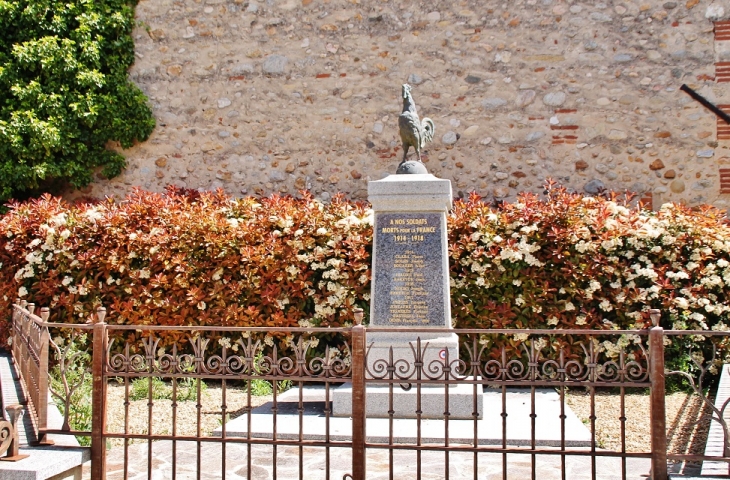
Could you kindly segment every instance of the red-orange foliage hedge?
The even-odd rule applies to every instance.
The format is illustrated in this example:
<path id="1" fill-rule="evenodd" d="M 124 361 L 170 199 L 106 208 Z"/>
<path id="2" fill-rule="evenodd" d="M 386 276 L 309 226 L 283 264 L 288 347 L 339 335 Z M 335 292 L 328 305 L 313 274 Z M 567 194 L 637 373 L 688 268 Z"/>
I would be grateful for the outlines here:
<path id="1" fill-rule="evenodd" d="M 233 199 L 221 193 L 200 194 L 170 190 L 164 194 L 136 191 L 121 203 L 69 206 L 60 200 L 46 196 L 38 200 L 14 206 L 0 221 L 0 286 L 0 309 L 6 317 L 11 302 L 18 296 L 51 309 L 50 321 L 84 323 L 100 304 L 107 308 L 109 323 L 128 324 L 255 326 L 343 325 L 352 321 L 353 306 L 368 306 L 371 230 L 365 205 L 337 198 L 325 205 L 307 196 L 301 199 L 286 197 Z"/>
<path id="2" fill-rule="evenodd" d="M 0 310 L 8 319 L 10 302 L 18 296 L 51 309 L 51 321 L 84 322 L 99 305 L 107 306 L 110 323 L 181 325 L 277 326 L 348 325 L 355 305 L 369 311 L 370 263 L 372 235 L 371 212 L 366 205 L 338 198 L 325 205 L 308 196 L 234 199 L 220 193 L 191 193 L 171 189 L 163 195 L 136 191 L 123 202 L 70 206 L 51 196 L 14 206 L 0 221 Z M 546 200 L 528 194 L 501 209 L 491 208 L 476 196 L 457 202 L 449 219 L 452 312 L 456 327 L 573 328 L 642 328 L 648 324 L 648 308 L 662 308 L 664 325 L 678 329 L 728 330 L 730 279 L 730 231 L 721 212 L 708 207 L 698 210 L 667 204 L 658 212 L 644 211 L 601 198 L 587 198 L 550 186 Z M 618 345 L 603 345 L 608 352 Z"/>

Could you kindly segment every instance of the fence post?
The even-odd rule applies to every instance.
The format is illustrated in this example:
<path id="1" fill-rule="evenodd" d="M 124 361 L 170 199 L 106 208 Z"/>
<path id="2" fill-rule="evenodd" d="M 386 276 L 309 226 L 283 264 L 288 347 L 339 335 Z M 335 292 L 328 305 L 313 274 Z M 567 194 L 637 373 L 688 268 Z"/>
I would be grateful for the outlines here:
<path id="1" fill-rule="evenodd" d="M 363 312 L 360 308 L 354 310 L 355 316 L 355 324 L 352 328 L 352 348 L 351 357 L 352 381 L 352 480 L 365 480 L 366 476 L 365 427 L 365 405 L 366 401 L 365 394 L 365 341 L 366 335 L 365 328 L 362 324 Z"/>
<path id="2" fill-rule="evenodd" d="M 38 412 L 37 410 L 38 419 L 39 437 L 38 442 L 42 445 L 54 445 L 53 441 L 48 439 L 47 434 L 43 432 L 47 427 L 48 401 L 49 391 L 48 387 L 49 371 L 49 345 L 50 335 L 47 326 L 42 326 L 40 334 L 40 350 L 39 354 L 40 364 L 38 380 Z M 40 312 L 40 316 L 44 323 L 48 321 L 50 313 L 48 307 L 43 307 Z"/>
<path id="3" fill-rule="evenodd" d="M 22 365 L 20 374 L 26 386 L 32 380 L 29 378 L 30 366 L 33 361 L 30 353 L 31 347 L 30 333 L 32 321 L 31 317 L 35 309 L 35 303 L 26 303 L 25 308 L 27 314 L 24 314 L 23 332 L 22 334 L 23 340 L 22 351 L 23 349 L 22 361 Z M 32 398 L 32 393 L 30 395 Z"/>
<path id="4" fill-rule="evenodd" d="M 10 426 L 10 430 L 9 434 L 10 442 L 7 452 L 9 453 L 4 457 L 2 457 L 2 461 L 17 461 L 30 457 L 26 454 L 21 455 L 19 452 L 20 442 L 20 438 L 18 432 L 18 425 L 20 424 L 23 413 L 24 407 L 18 404 L 12 404 L 14 405 L 9 405 L 4 409 L 7 413 L 8 422 L 4 421 L 0 419 L 0 422 L 4 423 L 3 427 L 7 427 L 8 423 Z M 0 455 L 4 452 L 0 449 Z"/>
<path id="5" fill-rule="evenodd" d="M 107 310 L 103 307 L 98 307 L 93 330 L 92 377 L 92 419 L 91 452 L 91 478 L 101 480 L 106 479 L 106 447 L 103 435 L 105 430 L 106 416 L 105 406 L 106 402 L 106 392 L 104 374 L 104 368 L 107 345 L 107 333 L 104 321 Z"/>
<path id="6" fill-rule="evenodd" d="M 22 327 L 20 305 L 20 299 L 18 299 L 13 307 L 12 328 L 12 360 L 15 366 L 14 379 L 16 381 L 20 381 L 20 361 L 21 357 L 20 342 L 21 335 L 20 330 Z"/>
<path id="7" fill-rule="evenodd" d="M 650 380 L 651 384 L 650 395 L 651 441 L 651 480 L 667 480 L 668 476 L 667 465 L 667 448 L 665 402 L 665 377 L 664 354 L 664 339 L 663 330 L 659 323 L 661 312 L 657 309 L 651 309 L 650 314 L 653 326 L 649 333 L 649 356 Z"/>

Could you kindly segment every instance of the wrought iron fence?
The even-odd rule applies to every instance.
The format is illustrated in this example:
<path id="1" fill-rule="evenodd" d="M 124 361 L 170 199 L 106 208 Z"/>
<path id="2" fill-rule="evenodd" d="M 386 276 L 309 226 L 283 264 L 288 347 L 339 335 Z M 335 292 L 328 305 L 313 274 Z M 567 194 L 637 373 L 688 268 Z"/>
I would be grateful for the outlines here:
<path id="1" fill-rule="evenodd" d="M 561 478 L 573 478 L 578 467 L 585 478 L 633 478 L 635 468 L 650 468 L 653 479 L 666 479 L 668 461 L 729 461 L 727 440 L 722 458 L 668 453 L 665 408 L 665 376 L 676 372 L 665 372 L 664 347 L 669 338 L 698 335 L 725 337 L 725 332 L 664 331 L 658 324 L 659 312 L 652 312 L 655 327 L 642 331 L 540 330 L 459 330 L 461 357 L 433 359 L 428 342 L 419 340 L 419 329 L 398 329 L 414 336 L 409 357 L 369 358 L 368 333 L 386 333 L 388 329 L 363 327 L 359 322 L 348 328 L 262 328 L 134 326 L 107 324 L 102 308 L 91 325 L 51 324 L 33 314 L 31 306 L 14 306 L 13 353 L 28 391 L 39 390 L 32 404 L 36 413 L 47 393 L 48 341 L 54 348 L 62 378 L 81 351 L 76 343 L 84 333 L 91 353 L 92 418 L 90 431 L 75 431 L 69 424 L 69 399 L 75 383 L 64 381 L 55 394 L 66 399 L 64 428 L 51 431 L 38 421 L 40 434 L 61 433 L 91 436 L 92 478 L 127 478 L 162 468 L 170 478 L 224 478 L 231 476 L 256 479 L 264 468 L 272 478 L 397 478 L 484 478 L 488 473 L 505 478 L 536 478 L 548 462 Z M 649 389 L 650 419 L 646 447 L 632 452 L 626 445 L 626 392 L 634 389 Z M 596 391 L 612 388 L 620 398 L 619 448 L 601 448 L 596 433 Z M 591 399 L 586 438 L 578 442 L 570 436 L 566 394 L 574 389 L 585 389 Z M 726 405 L 714 406 L 701 383 L 715 359 L 692 358 L 699 374 L 690 381 L 729 437 L 723 415 Z M 557 393 L 558 410 L 550 424 L 550 441 L 542 437 L 539 428 L 546 419 L 538 398 L 546 391 Z M 515 431 L 514 388 L 525 400 L 525 423 Z M 346 417 L 333 410 L 337 389 L 348 389 Z M 271 389 L 267 402 L 258 407 L 253 400 L 260 381 Z M 414 396 L 408 417 L 397 403 L 402 395 Z M 454 419 L 454 401 L 466 401 L 467 415 Z M 370 418 L 366 405 L 382 401 L 380 418 Z M 438 402 L 439 415 L 427 414 L 427 402 Z M 161 384 L 168 390 L 165 399 L 156 396 Z M 606 462 L 612 462 L 612 475 L 605 477 Z M 108 422 L 112 410 L 121 421 Z M 486 393 L 495 400 L 487 406 Z"/>
<path id="2" fill-rule="evenodd" d="M 40 317 L 34 314 L 35 310 L 35 304 L 25 304 L 23 305 L 14 305 L 12 314 L 13 330 L 11 345 L 13 358 L 18 371 L 24 382 L 32 408 L 29 409 L 38 432 L 47 430 L 48 393 L 49 332 L 45 325 L 49 315 L 48 308 L 41 308 Z M 48 443 L 45 435 L 40 433 L 38 439 L 40 443 Z"/>

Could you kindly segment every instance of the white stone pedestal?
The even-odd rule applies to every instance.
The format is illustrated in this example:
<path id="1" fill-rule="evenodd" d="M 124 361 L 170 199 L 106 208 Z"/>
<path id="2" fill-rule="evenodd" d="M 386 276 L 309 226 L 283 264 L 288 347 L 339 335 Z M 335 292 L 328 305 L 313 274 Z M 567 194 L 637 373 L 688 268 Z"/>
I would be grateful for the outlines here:
<path id="1" fill-rule="evenodd" d="M 366 379 L 387 377 L 387 371 L 382 368 L 391 362 L 390 357 L 392 348 L 392 364 L 400 369 L 394 373 L 394 378 L 404 378 L 415 379 L 418 375 L 415 364 L 417 358 L 421 358 L 423 365 L 420 374 L 420 379 L 445 379 L 444 367 L 448 364 L 451 368 L 448 379 L 453 379 L 456 374 L 458 355 L 458 338 L 456 334 L 424 332 L 414 333 L 395 332 L 379 332 L 367 334 L 367 345 L 368 349 Z M 416 338 L 420 339 L 420 352 L 418 352 L 419 345 Z"/>
<path id="2" fill-rule="evenodd" d="M 393 416 L 398 419 L 411 418 L 417 418 L 417 401 L 419 393 L 421 400 L 421 419 L 444 419 L 448 411 L 450 420 L 470 420 L 476 418 L 481 419 L 483 414 L 483 399 L 482 386 L 478 384 L 476 394 L 473 385 L 468 384 L 431 386 L 422 386 L 420 394 L 416 385 L 397 384 L 393 385 Z M 390 386 L 386 384 L 367 385 L 366 394 L 366 418 L 388 418 L 390 406 Z M 333 396 L 333 409 L 336 416 L 350 416 L 352 403 L 352 383 L 346 383 L 339 387 Z M 446 403 L 446 388 L 448 388 L 448 407 Z"/>
<path id="3" fill-rule="evenodd" d="M 450 418 L 469 419 L 482 416 L 482 388 L 470 385 L 452 386 L 437 382 L 455 378 L 458 359 L 458 336 L 444 329 L 451 329 L 449 264 L 446 216 L 452 205 L 451 182 L 428 174 L 399 174 L 369 183 L 368 190 L 374 213 L 374 235 L 370 327 L 381 331 L 367 333 L 366 414 L 373 417 L 388 417 L 390 407 L 390 385 L 373 381 L 392 379 L 388 369 L 393 367 L 393 415 L 397 418 L 416 418 L 417 395 L 420 389 L 422 418 L 442 418 L 447 410 Z M 336 416 L 350 416 L 352 395 L 350 386 L 344 385 L 333 394 L 333 411 Z M 420 379 L 435 382 L 417 389 L 412 381 Z M 416 365 L 418 358 L 423 364 L 419 369 Z M 420 338 L 420 353 L 416 348 Z"/>

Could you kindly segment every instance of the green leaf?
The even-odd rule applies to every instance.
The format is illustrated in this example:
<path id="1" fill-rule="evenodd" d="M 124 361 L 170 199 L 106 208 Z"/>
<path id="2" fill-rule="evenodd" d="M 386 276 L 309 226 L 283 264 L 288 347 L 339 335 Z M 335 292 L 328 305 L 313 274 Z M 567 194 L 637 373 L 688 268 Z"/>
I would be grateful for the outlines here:
<path id="1" fill-rule="evenodd" d="M 105 150 L 109 141 L 118 141 L 124 149 L 148 138 L 156 124 L 145 96 L 128 78 L 128 70 L 134 60 L 134 45 L 131 34 L 134 23 L 134 0 L 108 0 L 103 2 L 83 0 L 0 0 L 0 204 L 12 197 L 21 198 L 40 193 L 53 185 L 85 186 L 91 181 L 93 172 L 101 166 L 103 176 L 117 176 L 125 166 L 124 158 L 117 152 Z"/>

